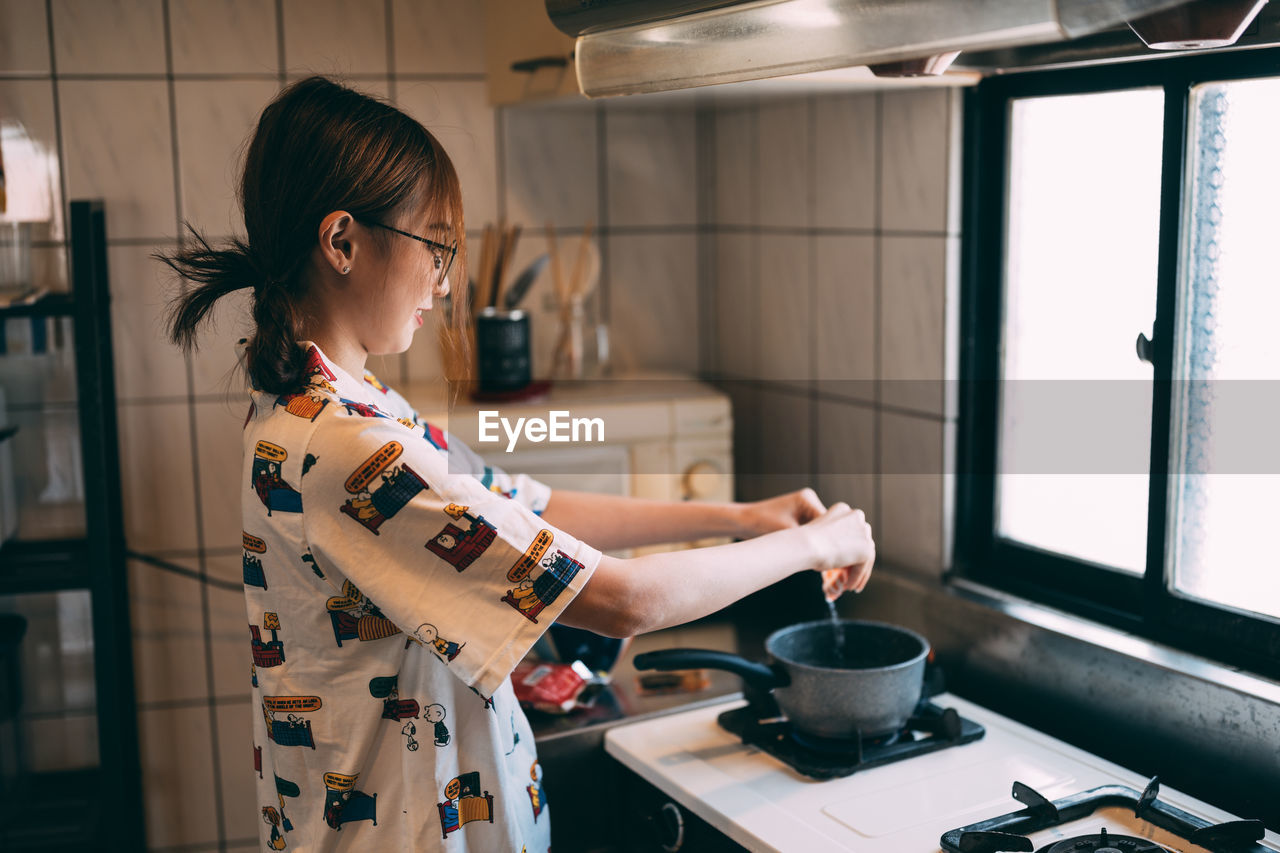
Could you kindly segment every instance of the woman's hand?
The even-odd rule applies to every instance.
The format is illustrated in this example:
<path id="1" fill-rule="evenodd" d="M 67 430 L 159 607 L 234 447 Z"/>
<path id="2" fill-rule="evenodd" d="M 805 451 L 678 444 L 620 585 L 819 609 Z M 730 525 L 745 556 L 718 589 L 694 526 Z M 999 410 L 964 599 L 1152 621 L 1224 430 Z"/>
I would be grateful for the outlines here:
<path id="1" fill-rule="evenodd" d="M 741 504 L 743 538 L 749 538 L 780 530 L 805 524 L 821 516 L 827 510 L 812 488 L 805 488 L 764 500 Z"/>
<path id="2" fill-rule="evenodd" d="M 846 591 L 861 592 L 869 579 L 874 564 L 875 548 L 871 526 L 866 522 L 864 513 L 842 502 L 833 505 L 822 515 L 805 525 L 812 538 L 818 558 L 816 569 L 822 572 L 824 594 L 830 602 Z"/>

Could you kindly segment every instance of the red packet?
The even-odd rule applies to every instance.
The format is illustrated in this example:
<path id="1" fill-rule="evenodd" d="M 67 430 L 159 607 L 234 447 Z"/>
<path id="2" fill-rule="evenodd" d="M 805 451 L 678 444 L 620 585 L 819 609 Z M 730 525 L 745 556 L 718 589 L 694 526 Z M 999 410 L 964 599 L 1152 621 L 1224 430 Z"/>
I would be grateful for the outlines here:
<path id="1" fill-rule="evenodd" d="M 581 693 L 592 677 L 585 665 L 579 662 L 568 664 L 524 661 L 517 665 L 512 675 L 512 684 L 518 700 L 524 707 L 555 714 L 565 714 L 573 710 Z"/>

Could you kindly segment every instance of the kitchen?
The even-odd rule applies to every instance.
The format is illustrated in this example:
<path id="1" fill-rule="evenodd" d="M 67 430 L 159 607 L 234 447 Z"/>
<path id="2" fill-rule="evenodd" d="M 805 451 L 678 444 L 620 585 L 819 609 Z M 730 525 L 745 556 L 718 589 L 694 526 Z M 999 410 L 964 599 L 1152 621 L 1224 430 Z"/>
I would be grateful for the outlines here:
<path id="1" fill-rule="evenodd" d="M 563 66 L 535 69 L 537 96 L 493 107 L 494 45 L 487 4 L 435 2 L 277 2 L 6 0 L 0 6 L 0 118 L 14 118 L 58 157 L 55 213 L 32 231 L 32 278 L 68 288 L 66 201 L 104 198 L 124 536 L 141 810 L 148 850 L 257 850 L 260 807 L 249 784 L 249 691 L 237 470 L 243 406 L 235 391 L 233 342 L 243 334 L 229 310 L 186 363 L 159 330 L 169 279 L 149 255 L 175 245 L 184 220 L 221 239 L 236 233 L 235 160 L 258 112 L 282 85 L 314 69 L 389 98 L 436 132 L 459 168 L 475 259 L 484 225 L 504 220 L 527 228 L 511 267 L 522 270 L 543 250 L 541 232 L 548 221 L 568 254 L 591 223 L 601 260 L 593 310 L 607 326 L 613 379 L 644 370 L 706 380 L 732 415 L 731 451 L 724 445 L 721 409 L 689 436 L 672 429 L 671 447 L 690 439 L 710 449 L 636 473 L 678 474 L 703 458 L 746 501 L 812 485 L 823 500 L 862 506 L 875 529 L 878 567 L 866 592 L 839 600 L 841 616 L 900 624 L 929 638 L 952 696 L 1015 720 L 1236 815 L 1280 829 L 1280 692 L 1273 667 L 1211 654 L 1211 643 L 1179 647 L 1051 606 L 974 572 L 959 571 L 957 553 L 973 556 L 970 464 L 956 458 L 976 441 L 961 366 L 984 337 L 964 315 L 970 192 L 965 180 L 966 94 L 982 75 L 959 68 L 940 79 L 771 81 L 597 100 L 581 99 Z M 827 615 L 816 586 L 802 577 L 656 645 L 723 644 L 759 660 L 771 630 Z M 72 771 L 100 749 L 95 712 L 62 694 L 6 732 L 28 767 Z M 593 743 L 592 766 L 606 767 L 604 731 L 569 717 L 553 726 L 571 735 L 540 746 L 561 850 L 611 843 L 571 829 L 607 825 L 628 806 L 607 800 L 595 817 L 556 787 L 553 755 Z M 558 309 L 546 276 L 524 298 L 533 331 L 532 373 L 549 375 Z M 48 603 L 49 645 L 71 684 L 84 638 L 66 635 L 88 603 Z M 370 365 L 390 385 L 411 387 L 437 370 L 435 342 L 421 336 L 405 356 Z M 23 404 L 36 354 L 17 354 L 3 376 L 15 421 Z M 934 845 L 943 832 L 1017 809 L 1009 797 L 984 813 L 929 826 Z M 682 697 L 692 702 L 741 689 L 738 678 L 713 672 L 711 691 Z M 683 814 L 719 821 L 714 811 L 669 789 Z M 958 756 L 1009 735 L 989 723 L 985 738 L 938 754 Z M 876 773 L 909 771 L 874 767 L 846 780 L 878 791 Z M 1062 783 L 1041 791 L 1054 800 L 1092 786 Z M 619 690 L 636 682 L 625 658 L 613 675 Z M 1270 33 L 1266 6 L 1254 26 Z"/>

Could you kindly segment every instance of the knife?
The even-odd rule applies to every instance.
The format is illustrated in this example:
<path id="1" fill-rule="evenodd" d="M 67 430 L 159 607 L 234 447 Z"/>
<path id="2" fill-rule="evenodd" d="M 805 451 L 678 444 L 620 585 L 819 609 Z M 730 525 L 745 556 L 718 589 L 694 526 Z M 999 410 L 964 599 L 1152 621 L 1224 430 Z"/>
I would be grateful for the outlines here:
<path id="1" fill-rule="evenodd" d="M 545 267 L 549 260 L 549 255 L 544 253 L 534 260 L 518 277 L 505 295 L 504 308 L 510 311 L 516 307 Z"/>

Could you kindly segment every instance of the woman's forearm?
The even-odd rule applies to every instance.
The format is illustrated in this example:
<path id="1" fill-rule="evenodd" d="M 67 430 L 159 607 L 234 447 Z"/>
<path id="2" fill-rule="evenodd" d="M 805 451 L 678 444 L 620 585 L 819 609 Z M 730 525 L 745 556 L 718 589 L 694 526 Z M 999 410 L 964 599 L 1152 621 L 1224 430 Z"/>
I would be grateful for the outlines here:
<path id="1" fill-rule="evenodd" d="M 746 537 L 753 533 L 745 528 L 742 505 L 728 502 L 693 502 L 667 501 L 590 493 L 558 489 L 553 491 L 549 503 L 542 515 L 549 523 L 602 550 L 608 550 L 715 537 Z"/>
<path id="2" fill-rule="evenodd" d="M 718 546 L 647 555 L 625 560 L 604 556 L 591 579 L 558 620 L 564 623 L 610 636 L 624 637 L 681 624 L 712 614 L 743 597 L 802 570 L 827 568 L 828 559 L 803 527 L 766 534 L 755 539 Z"/>

